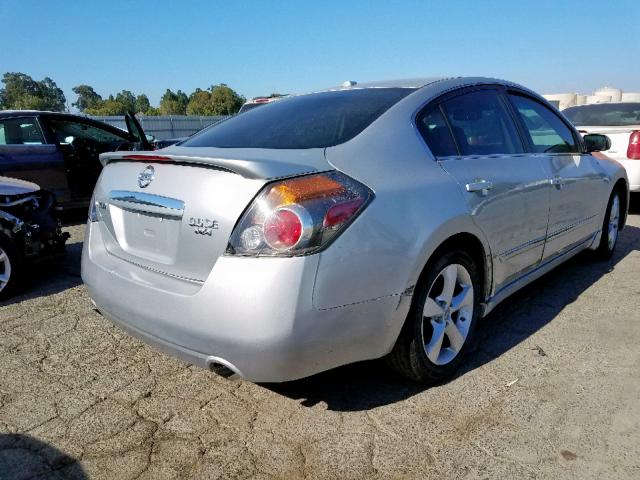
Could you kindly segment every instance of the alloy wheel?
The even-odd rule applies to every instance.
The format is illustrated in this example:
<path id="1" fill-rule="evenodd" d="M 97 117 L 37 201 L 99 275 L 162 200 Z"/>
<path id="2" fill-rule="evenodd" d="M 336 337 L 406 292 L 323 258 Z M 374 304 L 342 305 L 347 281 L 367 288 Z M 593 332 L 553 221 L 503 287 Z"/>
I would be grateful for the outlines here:
<path id="1" fill-rule="evenodd" d="M 474 290 L 470 275 L 467 269 L 459 264 L 450 264 L 441 271 L 435 279 L 429 289 L 423 311 L 422 328 L 422 337 L 424 350 L 428 359 L 435 365 L 445 365 L 451 362 L 458 354 L 462 348 L 469 333 L 474 311 Z"/>
<path id="2" fill-rule="evenodd" d="M 618 194 L 615 194 L 612 199 L 611 207 L 609 215 L 608 232 L 608 246 L 609 250 L 613 250 L 615 246 L 617 240 L 619 228 L 620 207 L 620 203 Z"/>
<path id="3" fill-rule="evenodd" d="M 0 292 L 3 291 L 9 282 L 11 275 L 11 263 L 9 257 L 5 251 L 0 247 Z"/>

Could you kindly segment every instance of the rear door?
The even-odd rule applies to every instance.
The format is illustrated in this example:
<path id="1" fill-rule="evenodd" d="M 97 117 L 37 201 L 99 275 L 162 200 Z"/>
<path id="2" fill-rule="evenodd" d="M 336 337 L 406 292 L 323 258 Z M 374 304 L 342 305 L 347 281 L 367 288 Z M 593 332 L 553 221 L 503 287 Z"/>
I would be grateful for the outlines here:
<path id="1" fill-rule="evenodd" d="M 29 181 L 37 184 L 42 188 L 50 191 L 55 194 L 59 202 L 69 201 L 69 193 L 66 175 L 64 158 L 57 145 L 47 143 L 39 124 L 38 119 L 34 116 L 0 119 L 0 175 Z"/>
<path id="2" fill-rule="evenodd" d="M 540 159 L 527 153 L 502 93 L 496 86 L 464 90 L 443 98 L 438 105 L 432 106 L 418 120 L 420 130 L 442 167 L 456 179 L 475 222 L 484 233 L 490 244 L 494 271 L 494 284 L 497 290 L 534 268 L 541 261 L 548 220 L 550 187 Z"/>
<path id="3" fill-rule="evenodd" d="M 522 124 L 529 150 L 541 161 L 553 187 L 550 196 L 550 218 L 546 244 L 543 258 L 547 259 L 562 253 L 583 242 L 599 229 L 603 205 L 605 205 L 609 179 L 592 155 L 581 153 L 579 140 L 574 132 L 559 115 L 538 100 L 520 92 L 510 92 L 509 97 Z"/>

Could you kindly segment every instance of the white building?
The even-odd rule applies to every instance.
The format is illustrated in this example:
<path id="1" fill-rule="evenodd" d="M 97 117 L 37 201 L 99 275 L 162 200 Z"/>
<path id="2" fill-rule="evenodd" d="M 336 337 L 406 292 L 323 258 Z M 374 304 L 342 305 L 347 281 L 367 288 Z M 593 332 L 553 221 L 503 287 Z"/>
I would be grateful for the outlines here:
<path id="1" fill-rule="evenodd" d="M 620 89 L 605 86 L 596 90 L 590 95 L 586 95 L 578 93 L 570 93 L 548 94 L 542 95 L 549 101 L 561 110 L 572 106 L 590 104 L 620 102 L 640 102 L 640 92 L 624 92 Z"/>

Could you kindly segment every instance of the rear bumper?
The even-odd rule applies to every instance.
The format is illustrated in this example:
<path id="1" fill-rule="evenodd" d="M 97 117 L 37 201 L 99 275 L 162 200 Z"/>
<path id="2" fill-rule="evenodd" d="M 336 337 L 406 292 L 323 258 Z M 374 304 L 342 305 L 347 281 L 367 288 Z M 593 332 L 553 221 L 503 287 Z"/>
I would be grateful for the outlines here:
<path id="1" fill-rule="evenodd" d="M 323 310 L 313 307 L 312 299 L 320 256 L 285 258 L 247 258 L 219 257 L 205 283 L 197 284 L 153 272 L 112 256 L 104 249 L 100 229 L 88 224 L 82 259 L 82 277 L 96 306 L 104 316 L 133 335 L 169 354 L 206 368 L 218 363 L 227 367 L 241 377 L 258 382 L 279 382 L 300 378 L 351 362 L 380 357 L 390 350 L 409 308 L 410 297 L 394 296 Z"/>
<path id="2" fill-rule="evenodd" d="M 635 192 L 640 191 L 640 160 L 619 159 L 620 162 L 624 167 L 626 171 L 629 183 L 629 187 L 630 191 Z"/>

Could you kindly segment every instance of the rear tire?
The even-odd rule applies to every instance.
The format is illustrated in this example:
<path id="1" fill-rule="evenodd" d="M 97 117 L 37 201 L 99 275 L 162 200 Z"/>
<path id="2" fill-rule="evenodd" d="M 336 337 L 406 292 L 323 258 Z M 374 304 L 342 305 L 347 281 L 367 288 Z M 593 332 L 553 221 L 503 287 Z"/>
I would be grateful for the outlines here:
<path id="1" fill-rule="evenodd" d="M 597 258 L 601 260 L 607 260 L 611 258 L 614 252 L 617 243 L 620 225 L 621 211 L 622 202 L 621 198 L 620 191 L 616 189 L 612 193 L 608 203 L 601 234 L 600 243 L 596 251 Z"/>
<path id="2" fill-rule="evenodd" d="M 0 234 L 0 300 L 3 300 L 13 295 L 19 286 L 22 270 L 22 257 L 12 239 L 3 234 Z"/>
<path id="3" fill-rule="evenodd" d="M 461 250 L 452 250 L 441 255 L 427 267 L 416 287 L 411 308 L 395 346 L 387 358 L 388 363 L 400 374 L 414 381 L 429 384 L 440 382 L 451 375 L 459 367 L 473 342 L 480 309 L 482 286 L 480 271 L 473 259 L 469 254 Z"/>

